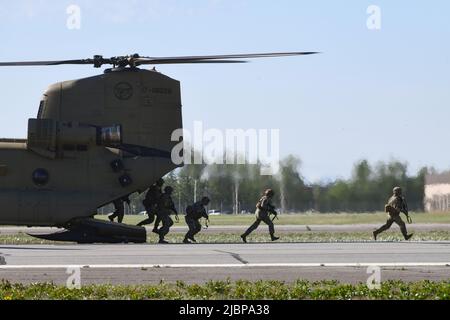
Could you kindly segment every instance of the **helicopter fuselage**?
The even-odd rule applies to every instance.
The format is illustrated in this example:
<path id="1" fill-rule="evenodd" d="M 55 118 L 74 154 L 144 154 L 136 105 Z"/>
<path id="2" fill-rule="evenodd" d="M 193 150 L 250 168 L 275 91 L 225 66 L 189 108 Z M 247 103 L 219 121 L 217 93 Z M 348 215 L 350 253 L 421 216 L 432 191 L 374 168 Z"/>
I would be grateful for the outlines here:
<path id="1" fill-rule="evenodd" d="M 98 208 L 115 200 L 135 192 L 143 192 L 158 179 L 177 167 L 171 159 L 172 148 L 180 141 L 171 141 L 172 131 L 182 128 L 180 83 L 158 72 L 131 68 L 125 68 L 94 77 L 54 84 L 47 90 L 40 104 L 37 118 L 29 120 L 27 140 L 0 140 L 0 225 L 52 226 L 64 226 L 74 219 L 93 217 Z"/>

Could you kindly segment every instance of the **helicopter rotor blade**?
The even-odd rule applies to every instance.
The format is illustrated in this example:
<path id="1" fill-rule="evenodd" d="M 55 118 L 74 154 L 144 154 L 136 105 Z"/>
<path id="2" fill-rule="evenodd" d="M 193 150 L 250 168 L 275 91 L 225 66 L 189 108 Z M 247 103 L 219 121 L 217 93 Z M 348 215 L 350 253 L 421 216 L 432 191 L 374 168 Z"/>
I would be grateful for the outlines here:
<path id="1" fill-rule="evenodd" d="M 93 64 L 93 59 L 84 59 L 82 60 L 67 60 L 45 61 L 31 61 L 9 62 L 0 62 L 0 67 L 7 66 L 42 66 L 63 65 L 67 65 L 69 64 L 76 65 Z"/>
<path id="2" fill-rule="evenodd" d="M 231 59 L 246 59 L 263 58 L 282 57 L 293 56 L 308 55 L 317 54 L 320 52 L 284 52 L 282 53 L 268 53 L 246 54 L 219 55 L 201 56 L 191 56 L 169 57 L 140 57 L 135 59 L 136 65 L 145 64 L 169 64 L 192 63 L 208 63 L 207 60 L 210 63 L 233 63 Z M 238 63 L 248 62 L 246 61 L 238 61 Z"/>
<path id="3" fill-rule="evenodd" d="M 135 60 L 136 65 L 154 65 L 159 64 L 157 65 L 164 64 L 212 64 L 214 63 L 231 64 L 248 63 L 248 61 L 238 60 L 191 60 L 177 59 L 175 63 L 174 60 L 170 59 L 169 60 L 163 59 L 155 59 L 157 60 L 150 59 L 152 60 L 139 58 Z"/>
<path id="4" fill-rule="evenodd" d="M 0 67 L 17 66 L 44 66 L 67 65 L 94 65 L 94 67 L 98 68 L 105 64 L 121 67 L 133 67 L 141 65 L 174 64 L 200 64 L 217 63 L 221 64 L 244 63 L 249 62 L 241 59 L 268 58 L 307 55 L 316 54 L 320 52 L 283 52 L 281 53 L 268 53 L 246 54 L 217 55 L 195 56 L 163 57 L 142 57 L 136 54 L 129 56 L 122 56 L 109 58 L 104 58 L 100 55 L 96 55 L 90 59 L 65 60 L 43 61 L 28 61 L 6 62 L 0 62 Z"/>

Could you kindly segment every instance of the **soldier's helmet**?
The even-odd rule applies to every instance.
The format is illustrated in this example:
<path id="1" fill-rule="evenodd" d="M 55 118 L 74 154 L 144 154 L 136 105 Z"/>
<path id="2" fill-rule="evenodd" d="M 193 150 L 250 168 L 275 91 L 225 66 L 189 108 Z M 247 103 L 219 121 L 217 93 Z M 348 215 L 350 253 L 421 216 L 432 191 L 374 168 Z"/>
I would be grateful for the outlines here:
<path id="1" fill-rule="evenodd" d="M 402 193 L 402 189 L 399 187 L 395 187 L 393 190 L 394 195 L 401 195 Z"/>
<path id="2" fill-rule="evenodd" d="M 269 197 L 273 197 L 275 193 L 272 189 L 267 189 L 264 193 L 264 195 Z"/>
<path id="3" fill-rule="evenodd" d="M 211 202 L 210 201 L 209 197 L 203 197 L 201 201 L 203 205 L 207 205 Z"/>
<path id="4" fill-rule="evenodd" d="M 160 178 L 156 183 L 157 186 L 162 187 L 163 186 L 165 182 L 164 179 Z"/>
<path id="5" fill-rule="evenodd" d="M 167 186 L 164 188 L 164 192 L 167 194 L 172 194 L 174 190 L 171 186 Z"/>

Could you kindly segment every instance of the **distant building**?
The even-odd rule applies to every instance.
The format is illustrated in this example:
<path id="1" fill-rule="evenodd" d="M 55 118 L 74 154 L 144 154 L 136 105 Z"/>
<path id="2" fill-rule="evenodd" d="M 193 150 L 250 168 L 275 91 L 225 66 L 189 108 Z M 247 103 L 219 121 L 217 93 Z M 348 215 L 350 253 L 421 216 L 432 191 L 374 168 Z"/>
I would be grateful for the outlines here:
<path id="1" fill-rule="evenodd" d="M 437 212 L 450 211 L 450 171 L 439 174 L 431 174 L 426 176 L 425 183 L 425 194 L 424 205 L 426 212 Z"/>

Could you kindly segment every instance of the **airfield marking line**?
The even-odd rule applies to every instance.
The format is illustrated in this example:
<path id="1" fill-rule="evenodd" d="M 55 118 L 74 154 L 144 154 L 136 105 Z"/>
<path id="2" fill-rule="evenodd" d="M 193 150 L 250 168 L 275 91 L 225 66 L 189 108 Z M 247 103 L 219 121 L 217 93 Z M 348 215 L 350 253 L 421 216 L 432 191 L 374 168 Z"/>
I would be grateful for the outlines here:
<path id="1" fill-rule="evenodd" d="M 260 263 L 238 264 L 141 264 L 134 264 L 128 265 L 124 264 L 104 265 L 78 265 L 74 264 L 60 265 L 0 265 L 0 270 L 40 269 L 65 269 L 70 267 L 74 267 L 82 269 L 136 269 L 181 268 L 245 268 L 268 267 L 351 267 L 367 267 L 371 266 L 386 267 L 450 267 L 450 262 L 430 262 L 416 263 L 412 262 L 388 263 L 374 263 L 369 263 Z"/>

